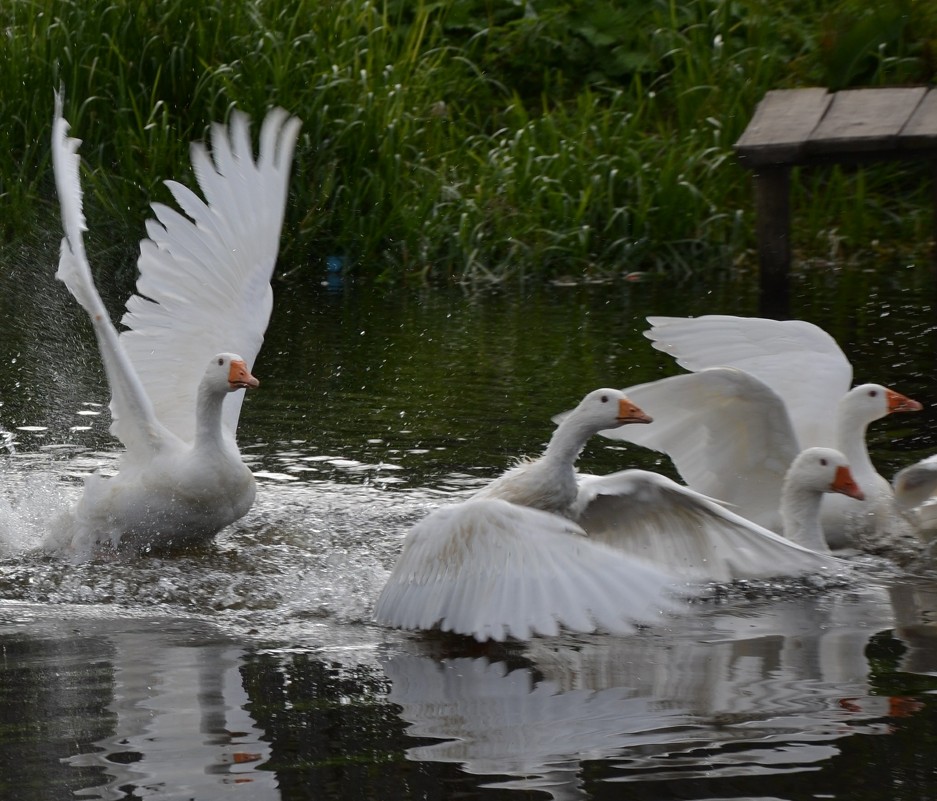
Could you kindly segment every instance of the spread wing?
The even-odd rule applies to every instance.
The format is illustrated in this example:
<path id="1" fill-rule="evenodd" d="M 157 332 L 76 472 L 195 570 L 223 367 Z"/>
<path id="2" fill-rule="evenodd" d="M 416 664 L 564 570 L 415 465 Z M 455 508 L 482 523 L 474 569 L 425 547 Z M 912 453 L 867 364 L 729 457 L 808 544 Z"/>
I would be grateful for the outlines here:
<path id="1" fill-rule="evenodd" d="M 675 605 L 667 592 L 673 581 L 666 572 L 606 546 L 587 539 L 579 527 L 562 517 L 497 499 L 473 499 L 433 512 L 410 530 L 397 563 L 376 604 L 375 618 L 380 624 L 410 629 L 440 629 L 473 636 L 478 640 L 528 639 L 535 635 L 556 635 L 562 627 L 582 633 L 600 629 L 615 633 L 632 633 L 635 622 L 650 622 Z"/>
<path id="2" fill-rule="evenodd" d="M 673 356 L 681 366 L 692 371 L 719 366 L 736 367 L 760 379 L 783 399 L 802 448 L 817 446 L 835 447 L 835 412 L 838 402 L 850 388 L 853 376 L 851 364 L 834 339 L 819 327 L 805 321 L 795 320 L 782 321 L 721 315 L 706 315 L 696 318 L 648 317 L 651 328 L 644 334 L 654 342 L 654 347 Z"/>
<path id="3" fill-rule="evenodd" d="M 806 549 L 733 513 L 716 502 L 661 475 L 642 470 L 627 470 L 605 476 L 580 476 L 579 522 L 592 540 L 604 543 L 689 578 L 722 582 L 742 578 L 756 579 L 782 575 L 791 575 L 840 568 L 843 564 L 833 557 Z"/>
<path id="4" fill-rule="evenodd" d="M 625 426 L 601 432 L 606 437 L 635 443 L 667 454 L 688 486 L 703 494 L 731 504 L 743 516 L 769 528 L 780 530 L 779 511 L 782 485 L 787 470 L 799 451 L 796 437 L 782 399 L 766 385 L 749 374 L 733 368 L 708 368 L 695 373 L 686 373 L 626 389 L 625 394 L 653 418 L 653 423 L 640 426 Z"/>
<path id="5" fill-rule="evenodd" d="M 68 136 L 68 123 L 63 116 L 63 101 L 61 95 L 56 93 L 51 147 L 56 188 L 61 210 L 64 233 L 56 277 L 63 282 L 91 319 L 112 396 L 112 415 L 124 421 L 122 426 L 112 425 L 112 429 L 127 449 L 128 454 L 147 454 L 172 436 L 160 423 L 145 388 L 137 375 L 95 286 L 83 243 L 83 233 L 86 229 L 82 205 L 82 192 L 79 173 L 80 159 L 77 152 L 81 141 Z"/>
<path id="6" fill-rule="evenodd" d="M 147 222 L 148 237 L 140 243 L 138 290 L 127 302 L 121 341 L 161 421 L 185 441 L 193 437 L 196 389 L 210 358 L 221 351 L 240 354 L 250 369 L 261 346 L 272 308 L 271 278 L 277 256 L 293 153 L 300 126 L 300 121 L 279 107 L 269 112 L 261 127 L 259 156 L 254 159 L 247 115 L 233 111 L 229 126 L 213 125 L 211 154 L 203 144 L 192 144 L 191 160 L 204 200 L 180 183 L 166 182 L 182 213 L 159 203 L 152 206 L 156 218 Z M 232 393 L 225 399 L 224 424 L 233 435 L 244 393 Z"/>

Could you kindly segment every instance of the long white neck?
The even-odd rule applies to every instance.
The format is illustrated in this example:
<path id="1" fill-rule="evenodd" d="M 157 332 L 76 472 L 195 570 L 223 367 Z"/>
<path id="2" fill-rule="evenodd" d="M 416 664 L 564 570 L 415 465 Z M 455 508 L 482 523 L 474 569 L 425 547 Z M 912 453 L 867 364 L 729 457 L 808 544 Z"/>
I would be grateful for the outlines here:
<path id="1" fill-rule="evenodd" d="M 194 447 L 201 452 L 220 451 L 230 450 L 228 440 L 224 435 L 222 424 L 222 404 L 227 394 L 209 386 L 204 380 L 199 386 L 197 395 L 195 420 L 196 418 Z"/>
<path id="2" fill-rule="evenodd" d="M 820 512 L 823 493 L 816 490 L 803 487 L 788 478 L 783 484 L 781 504 L 781 516 L 784 536 L 799 545 L 821 552 L 829 551 L 821 521 Z"/>
<path id="3" fill-rule="evenodd" d="M 571 473 L 575 471 L 574 465 L 589 438 L 599 431 L 593 423 L 577 421 L 574 415 L 563 420 L 556 428 L 544 452 L 541 457 L 541 461 L 549 462 L 558 468 L 567 468 Z"/>
<path id="4" fill-rule="evenodd" d="M 848 397 L 839 405 L 837 417 L 837 447 L 845 456 L 858 483 L 862 486 L 863 479 L 877 474 L 869 456 L 866 440 L 866 433 L 869 422 L 867 414 L 853 408 L 846 402 Z"/>
<path id="5" fill-rule="evenodd" d="M 575 462 L 587 439 L 594 432 L 590 426 L 569 418 L 558 424 L 548 445 L 540 457 L 530 462 L 523 463 L 509 470 L 476 494 L 481 497 L 499 497 L 514 503 L 565 515 L 569 514 L 577 498 L 578 488 Z"/>

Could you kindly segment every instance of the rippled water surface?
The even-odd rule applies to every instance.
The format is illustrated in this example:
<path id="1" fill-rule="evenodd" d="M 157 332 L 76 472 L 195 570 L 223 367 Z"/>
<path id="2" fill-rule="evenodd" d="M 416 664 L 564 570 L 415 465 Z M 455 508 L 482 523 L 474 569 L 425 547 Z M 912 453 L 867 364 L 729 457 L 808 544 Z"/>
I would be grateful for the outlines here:
<path id="1" fill-rule="evenodd" d="M 14 439 L 0 441 L 2 496 L 27 522 L 11 533 L 0 554 L 0 797 L 13 799 L 598 798 L 936 798 L 937 584 L 928 560 L 899 565 L 880 558 L 856 557 L 856 575 L 837 580 L 709 587 L 684 613 L 632 637 L 569 636 L 498 646 L 384 630 L 370 623 L 371 608 L 409 526 L 429 510 L 467 494 L 523 454 L 537 454 L 552 432 L 550 418 L 599 385 L 626 386 L 677 370 L 640 336 L 646 314 L 756 313 L 756 301 L 745 275 L 708 284 L 655 280 L 615 285 L 485 293 L 279 286 L 272 326 L 255 372 L 263 384 L 244 403 L 239 439 L 260 484 L 255 509 L 202 550 L 73 565 L 33 553 L 49 513 L 77 497 L 82 475 L 114 466 L 116 445 L 107 433 L 107 394 L 89 328 L 64 291 L 23 254 L 8 254 L 0 280 L 0 362 L 4 367 L 0 421 Z M 936 449 L 933 282 L 926 268 L 855 266 L 844 271 L 818 270 L 798 278 L 794 314 L 827 327 L 856 364 L 856 380 L 880 380 L 926 403 L 928 412 L 875 424 L 869 439 L 884 474 Z M 582 467 L 597 473 L 634 465 L 670 470 L 657 456 L 596 440 L 583 453 Z M 126 276 L 105 287 L 114 311 L 130 287 Z"/>

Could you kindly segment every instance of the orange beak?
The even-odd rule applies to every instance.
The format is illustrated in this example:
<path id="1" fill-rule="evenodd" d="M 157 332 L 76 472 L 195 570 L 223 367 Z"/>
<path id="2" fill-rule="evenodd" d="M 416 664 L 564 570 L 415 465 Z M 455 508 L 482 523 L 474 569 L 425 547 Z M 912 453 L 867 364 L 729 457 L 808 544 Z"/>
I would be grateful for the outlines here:
<path id="1" fill-rule="evenodd" d="M 230 364 L 228 380 L 231 390 L 242 389 L 255 388 L 259 386 L 259 382 L 249 371 L 244 361 L 232 359 Z"/>
<path id="2" fill-rule="evenodd" d="M 630 423 L 649 423 L 653 422 L 653 418 L 646 414 L 636 405 L 626 398 L 622 398 L 619 402 L 619 408 L 616 420 L 621 424 Z"/>
<path id="3" fill-rule="evenodd" d="M 886 395 L 889 413 L 898 412 L 907 412 L 920 411 L 924 408 L 921 403 L 905 396 L 890 389 L 886 389 Z"/>
<path id="4" fill-rule="evenodd" d="M 858 500 L 865 500 L 864 494 L 855 481 L 848 467 L 841 465 L 837 469 L 832 483 L 830 487 L 830 491 L 842 494 Z"/>

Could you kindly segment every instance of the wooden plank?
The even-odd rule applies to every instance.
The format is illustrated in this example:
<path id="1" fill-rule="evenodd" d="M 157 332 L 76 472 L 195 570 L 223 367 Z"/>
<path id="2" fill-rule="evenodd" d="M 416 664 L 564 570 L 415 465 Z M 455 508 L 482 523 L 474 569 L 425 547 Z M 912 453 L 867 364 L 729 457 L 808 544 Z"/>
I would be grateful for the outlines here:
<path id="1" fill-rule="evenodd" d="M 832 97 L 824 88 L 805 88 L 801 89 L 769 91 L 758 105 L 752 119 L 734 147 L 740 162 L 746 166 L 787 163 L 795 161 L 802 151 L 804 144 L 825 113 Z"/>
<path id="2" fill-rule="evenodd" d="M 937 148 L 937 90 L 930 89 L 920 103 L 911 117 L 899 133 L 899 141 L 900 147 L 911 150 L 929 148 Z"/>
<path id="3" fill-rule="evenodd" d="M 827 112 L 811 135 L 805 148 L 808 154 L 835 152 L 844 154 L 874 150 L 887 150 L 898 146 L 898 135 L 910 119 L 927 92 L 926 87 L 859 89 L 836 92 Z"/>

